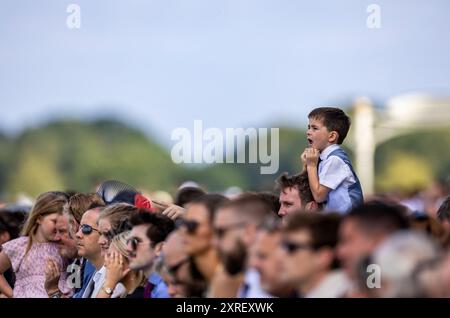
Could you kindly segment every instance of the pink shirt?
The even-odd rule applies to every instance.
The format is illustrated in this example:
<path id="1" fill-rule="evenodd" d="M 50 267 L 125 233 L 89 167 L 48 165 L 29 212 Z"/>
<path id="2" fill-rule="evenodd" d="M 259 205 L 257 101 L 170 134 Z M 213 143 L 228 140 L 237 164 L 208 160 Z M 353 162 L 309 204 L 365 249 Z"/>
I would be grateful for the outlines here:
<path id="1" fill-rule="evenodd" d="M 13 291 L 13 298 L 49 298 L 44 288 L 45 276 L 45 265 L 48 258 L 54 259 L 58 264 L 60 269 L 65 269 L 63 258 L 60 256 L 57 244 L 53 243 L 33 243 L 33 244 L 25 257 L 25 253 L 28 242 L 28 237 L 24 236 L 5 243 L 2 245 L 3 250 L 10 260 L 14 272 L 16 277 L 15 285 Z M 58 285 L 60 290 L 65 294 L 70 294 L 71 290 L 67 284 L 64 270 Z"/>

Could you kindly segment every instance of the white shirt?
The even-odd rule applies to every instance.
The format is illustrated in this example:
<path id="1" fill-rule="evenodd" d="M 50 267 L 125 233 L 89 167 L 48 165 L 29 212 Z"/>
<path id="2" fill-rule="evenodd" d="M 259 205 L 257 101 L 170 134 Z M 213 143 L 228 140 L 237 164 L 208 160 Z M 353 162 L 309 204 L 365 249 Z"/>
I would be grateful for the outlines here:
<path id="1" fill-rule="evenodd" d="M 338 145 L 330 145 L 321 152 L 320 157 L 321 161 L 318 168 L 319 183 L 331 189 L 328 195 L 325 210 L 343 213 L 347 212 L 352 206 L 352 202 L 349 195 L 349 187 L 355 183 L 356 181 L 350 167 L 340 158 L 336 156 L 331 156 L 327 159 L 330 153 L 340 148 Z"/>
<path id="2" fill-rule="evenodd" d="M 106 267 L 102 266 L 99 270 L 95 272 L 88 284 L 83 294 L 82 298 L 96 298 L 100 291 L 105 281 L 106 275 Z M 118 283 L 114 289 L 111 298 L 118 298 L 126 295 L 127 291 L 122 283 Z"/>
<path id="3" fill-rule="evenodd" d="M 311 291 L 304 295 L 305 298 L 338 298 L 343 297 L 350 286 L 350 282 L 344 273 L 340 270 L 336 270 L 329 273 L 320 281 L 318 285 L 311 290 Z"/>

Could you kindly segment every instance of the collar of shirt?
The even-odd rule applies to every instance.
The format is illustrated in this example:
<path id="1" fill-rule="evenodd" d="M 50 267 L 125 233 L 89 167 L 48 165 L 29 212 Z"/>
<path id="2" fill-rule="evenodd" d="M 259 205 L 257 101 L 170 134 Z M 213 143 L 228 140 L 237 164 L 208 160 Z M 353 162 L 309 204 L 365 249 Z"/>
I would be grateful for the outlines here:
<path id="1" fill-rule="evenodd" d="M 151 290 L 151 298 L 170 298 L 169 294 L 168 293 L 167 286 L 162 278 L 158 273 L 154 272 L 153 272 L 148 279 L 148 283 L 154 286 Z"/>
<path id="2" fill-rule="evenodd" d="M 148 281 L 148 282 L 156 286 L 157 285 L 163 280 L 161 276 L 154 272 L 149 276 Z"/>
<path id="3" fill-rule="evenodd" d="M 97 284 L 106 271 L 106 267 L 104 265 L 103 267 L 94 273 L 93 280 L 95 284 L 96 286 Z"/>
<path id="4" fill-rule="evenodd" d="M 104 267 L 103 267 L 97 271 L 94 272 L 91 279 L 89 281 L 83 293 L 82 298 L 91 298 L 93 293 L 94 293 L 98 286 L 97 286 L 103 275 L 102 276 L 103 272 L 107 269 Z"/>
<path id="5" fill-rule="evenodd" d="M 334 144 L 329 146 L 322 151 L 320 155 L 320 158 L 322 161 L 327 159 L 328 155 L 335 150 L 340 148 L 340 146 L 336 144 Z"/>

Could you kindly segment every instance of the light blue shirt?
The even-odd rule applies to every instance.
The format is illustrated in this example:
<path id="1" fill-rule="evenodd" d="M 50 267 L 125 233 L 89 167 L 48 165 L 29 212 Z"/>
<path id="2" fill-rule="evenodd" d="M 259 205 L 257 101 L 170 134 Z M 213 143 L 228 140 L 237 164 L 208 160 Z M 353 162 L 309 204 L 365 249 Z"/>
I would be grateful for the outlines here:
<path id="1" fill-rule="evenodd" d="M 324 210 L 342 213 L 346 213 L 353 206 L 350 194 L 349 188 L 357 182 L 349 165 L 346 164 L 343 159 L 338 156 L 328 156 L 335 150 L 340 149 L 339 145 L 335 144 L 327 147 L 321 152 L 320 157 L 321 161 L 318 168 L 319 183 L 331 189 L 328 195 L 326 205 Z"/>
<path id="2" fill-rule="evenodd" d="M 149 276 L 148 281 L 149 282 L 154 285 L 154 287 L 151 292 L 151 298 L 170 298 L 170 296 L 168 292 L 168 288 L 167 286 L 160 275 L 155 272 L 154 272 Z"/>

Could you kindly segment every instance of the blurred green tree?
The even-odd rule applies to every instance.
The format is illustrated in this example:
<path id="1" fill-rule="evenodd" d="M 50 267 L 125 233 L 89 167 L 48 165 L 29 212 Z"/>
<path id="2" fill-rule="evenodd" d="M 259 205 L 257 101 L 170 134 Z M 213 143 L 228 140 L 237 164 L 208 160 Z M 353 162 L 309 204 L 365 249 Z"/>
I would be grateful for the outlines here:
<path id="1" fill-rule="evenodd" d="M 12 138 L 0 134 L 0 194 L 12 199 L 16 193 L 23 192 L 34 196 L 42 192 L 54 189 L 67 189 L 81 191 L 93 191 L 96 184 L 106 179 L 117 179 L 129 183 L 142 190 L 165 190 L 173 193 L 183 181 L 194 180 L 210 191 L 221 191 L 231 186 L 238 186 L 246 190 L 256 191 L 273 189 L 275 179 L 284 171 L 293 174 L 301 170 L 299 157 L 306 145 L 305 130 L 281 126 L 279 133 L 280 138 L 279 151 L 279 172 L 273 175 L 260 175 L 260 164 L 175 165 L 170 158 L 170 150 L 161 146 L 138 130 L 113 120 L 103 119 L 90 122 L 60 120 L 52 122 L 37 128 L 31 128 Z M 403 190 L 408 191 L 413 187 L 424 187 L 434 178 L 448 178 L 450 172 L 450 128 L 430 131 L 420 131 L 392 139 L 378 147 L 375 158 L 377 191 Z M 352 155 L 351 151 L 344 144 L 344 148 Z"/>

